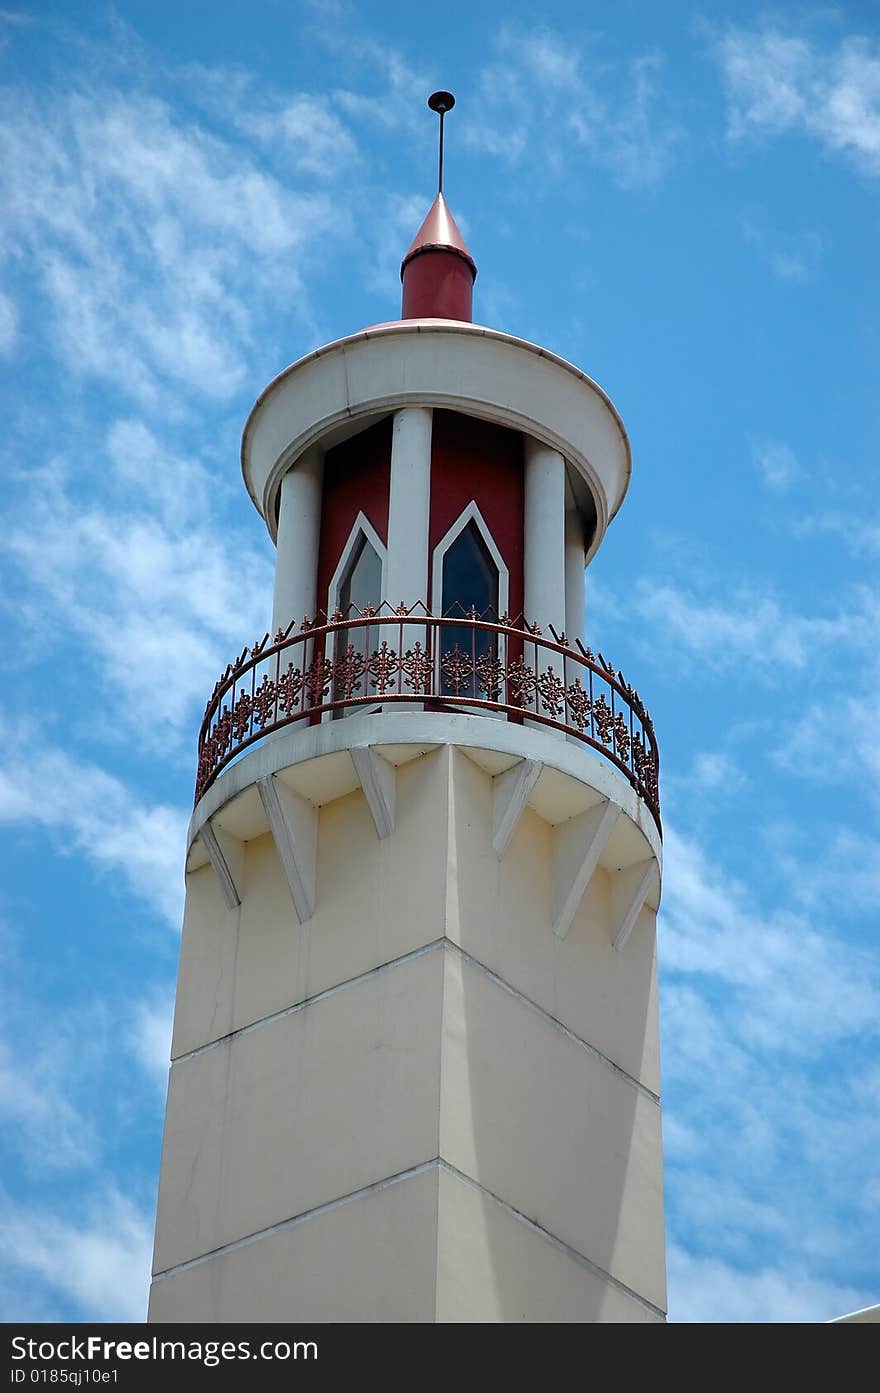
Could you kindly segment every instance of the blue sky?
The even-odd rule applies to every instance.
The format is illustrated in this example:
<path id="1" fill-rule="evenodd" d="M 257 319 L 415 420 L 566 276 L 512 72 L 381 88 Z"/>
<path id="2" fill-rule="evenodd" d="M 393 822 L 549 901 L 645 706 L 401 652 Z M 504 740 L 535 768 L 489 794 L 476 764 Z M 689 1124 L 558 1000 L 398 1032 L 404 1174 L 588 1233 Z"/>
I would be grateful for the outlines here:
<path id="1" fill-rule="evenodd" d="M 399 312 L 398 264 L 433 195 L 436 129 L 424 98 L 441 85 L 459 98 L 448 124 L 446 192 L 479 266 L 474 318 L 548 346 L 595 376 L 624 415 L 635 453 L 632 489 L 587 577 L 587 634 L 641 690 L 660 739 L 667 865 L 660 928 L 670 1318 L 681 1321 L 818 1320 L 880 1299 L 880 1013 L 877 670 L 878 184 L 880 180 L 880 5 L 672 3 L 445 4 L 230 2 L 14 5 L 0 14 L 0 387 L 3 403 L 0 814 L 4 866 L 0 883 L 0 1310 L 6 1320 L 143 1318 L 145 1307 L 182 893 L 182 859 L 200 711 L 220 669 L 269 623 L 273 551 L 241 485 L 237 449 L 246 412 L 271 375 L 314 346 Z"/>

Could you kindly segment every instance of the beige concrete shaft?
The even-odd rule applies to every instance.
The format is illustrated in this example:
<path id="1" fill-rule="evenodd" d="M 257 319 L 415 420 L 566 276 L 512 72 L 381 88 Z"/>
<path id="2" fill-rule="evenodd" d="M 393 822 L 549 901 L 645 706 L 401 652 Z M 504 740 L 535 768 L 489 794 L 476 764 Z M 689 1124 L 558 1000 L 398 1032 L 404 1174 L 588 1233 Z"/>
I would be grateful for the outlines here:
<path id="1" fill-rule="evenodd" d="M 362 786 L 348 750 L 338 750 L 273 774 L 300 805 L 313 806 L 316 842 L 313 914 L 300 924 L 285 867 L 257 790 L 238 779 L 235 797 L 211 816 L 214 827 L 241 845 L 240 903 L 231 905 L 207 852 L 190 857 L 164 1145 L 150 1314 L 152 1321 L 661 1321 L 665 1302 L 655 931 L 656 885 L 651 885 L 621 948 L 615 948 L 616 883 L 650 860 L 651 847 L 625 812 L 596 849 L 603 795 L 584 782 L 532 760 L 527 779 L 505 779 L 518 757 L 488 750 L 398 744 L 376 747 L 394 782 L 377 825 L 373 780 Z M 564 938 L 553 930 L 560 875 L 573 882 L 571 825 L 584 828 L 583 862 L 591 871 Z"/>

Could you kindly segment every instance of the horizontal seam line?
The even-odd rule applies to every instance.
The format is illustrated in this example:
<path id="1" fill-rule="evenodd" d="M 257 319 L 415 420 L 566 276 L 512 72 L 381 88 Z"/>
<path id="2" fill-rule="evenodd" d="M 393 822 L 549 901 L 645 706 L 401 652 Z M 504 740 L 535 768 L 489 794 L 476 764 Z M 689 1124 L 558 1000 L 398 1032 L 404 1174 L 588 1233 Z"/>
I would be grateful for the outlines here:
<path id="1" fill-rule="evenodd" d="M 434 940 L 397 958 L 390 960 L 353 977 L 332 985 L 313 995 L 227 1033 L 214 1040 L 186 1052 L 171 1060 L 171 1067 L 219 1047 L 235 1039 L 299 1012 L 312 1005 L 378 976 L 395 967 L 405 964 L 442 947 L 445 941 L 442 937 Z"/>
<path id="2" fill-rule="evenodd" d="M 379 1193 L 436 1168 L 445 1172 L 487 1197 L 517 1221 L 547 1240 L 573 1260 L 653 1313 L 665 1318 L 665 1311 L 647 1299 L 561 1238 L 440 1156 L 436 1156 L 415 1166 L 370 1184 L 218 1247 L 198 1256 L 154 1273 L 153 1280 L 158 1282 L 195 1268 L 281 1232 L 295 1228 L 311 1219 L 333 1211 L 366 1196 Z"/>
<path id="3" fill-rule="evenodd" d="M 545 1008 L 524 994 L 452 940 L 441 940 L 465 961 L 485 975 L 503 990 L 543 1018 L 574 1043 L 627 1082 L 639 1092 L 659 1106 L 660 1096 L 649 1088 L 593 1045 L 579 1036 Z"/>
<path id="4" fill-rule="evenodd" d="M 472 1177 L 461 1171 L 441 1156 L 438 1160 L 438 1167 L 489 1198 L 503 1210 L 567 1254 L 570 1258 L 586 1268 L 593 1274 L 602 1278 L 653 1313 L 665 1318 L 666 1312 L 587 1257 L 582 1252 L 500 1197 Z"/>
<path id="5" fill-rule="evenodd" d="M 307 1007 L 439 949 L 452 952 L 486 976 L 504 991 L 536 1013 L 579 1047 L 625 1081 L 638 1092 L 659 1106 L 660 1096 L 593 1045 L 579 1036 L 545 1008 L 524 994 L 448 937 L 443 936 L 410 952 L 327 988 L 311 996 L 182 1054 L 171 1061 L 172 1068 L 176 1065 L 212 1050 L 274 1022 L 302 1011 Z"/>
<path id="6" fill-rule="evenodd" d="M 380 1192 L 401 1182 L 426 1172 L 439 1163 L 439 1157 L 434 1157 L 413 1167 L 367 1185 L 235 1240 L 228 1242 L 186 1261 L 153 1273 L 153 1281 L 159 1281 L 204 1264 L 226 1254 L 248 1246 L 278 1232 L 293 1228 L 310 1219 L 334 1210 L 367 1195 Z"/>

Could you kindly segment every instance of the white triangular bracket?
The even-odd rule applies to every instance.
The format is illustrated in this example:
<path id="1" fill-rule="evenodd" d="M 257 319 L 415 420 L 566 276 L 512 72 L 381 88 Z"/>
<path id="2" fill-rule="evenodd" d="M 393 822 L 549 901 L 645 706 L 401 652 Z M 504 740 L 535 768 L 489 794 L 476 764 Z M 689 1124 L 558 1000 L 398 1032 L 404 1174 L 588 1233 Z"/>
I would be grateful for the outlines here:
<path id="1" fill-rule="evenodd" d="M 542 762 L 529 759 L 523 759 L 509 769 L 493 778 L 493 845 L 497 858 L 503 859 L 531 793 L 543 767 Z"/>
<path id="2" fill-rule="evenodd" d="M 315 908 L 318 825 L 318 812 L 315 807 L 272 775 L 257 781 L 258 790 L 299 921 L 303 924 L 312 917 Z"/>
<path id="3" fill-rule="evenodd" d="M 556 826 L 553 833 L 554 884 L 553 929 L 558 937 L 565 938 L 620 814 L 620 807 L 608 799 L 597 806 Z"/>
<path id="4" fill-rule="evenodd" d="M 612 912 L 611 935 L 614 948 L 620 951 L 625 947 L 647 897 L 652 881 L 658 873 L 657 861 L 652 857 L 613 874 L 611 882 L 611 894 Z"/>
<path id="5" fill-rule="evenodd" d="M 395 822 L 396 788 L 396 769 L 370 746 L 352 748 L 350 752 L 356 773 L 368 805 L 379 838 L 384 839 L 393 833 Z"/>
<path id="6" fill-rule="evenodd" d="M 199 834 L 214 870 L 219 879 L 227 909 L 238 908 L 242 902 L 244 881 L 244 843 L 208 820 L 202 825 Z"/>

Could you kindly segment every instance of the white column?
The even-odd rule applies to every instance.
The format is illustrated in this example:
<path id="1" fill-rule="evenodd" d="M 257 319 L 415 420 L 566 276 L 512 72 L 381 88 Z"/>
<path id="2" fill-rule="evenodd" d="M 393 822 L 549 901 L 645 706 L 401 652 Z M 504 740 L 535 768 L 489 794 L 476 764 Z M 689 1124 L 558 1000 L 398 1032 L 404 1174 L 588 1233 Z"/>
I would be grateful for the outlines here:
<path id="1" fill-rule="evenodd" d="M 569 496 L 565 519 L 565 632 L 571 647 L 577 651 L 576 639 L 586 644 L 585 611 L 585 559 L 583 522 L 573 498 Z M 579 662 L 567 659 L 565 663 L 565 678 L 567 686 L 576 680 L 585 685 L 585 671 Z M 566 737 L 574 743 L 578 743 L 576 735 Z"/>
<path id="2" fill-rule="evenodd" d="M 566 617 L 566 477 L 564 461 L 560 453 L 528 437 L 525 444 L 524 612 L 528 623 L 538 622 L 546 634 L 551 622 L 559 634 L 564 630 Z"/>
<path id="3" fill-rule="evenodd" d="M 432 409 L 413 406 L 399 410 L 393 419 L 385 597 L 392 607 L 402 603 L 410 607 L 421 601 L 428 604 L 430 494 L 431 478 Z M 432 636 L 425 626 L 406 625 L 400 633 L 401 652 L 405 652 L 419 644 L 423 650 L 432 651 Z M 414 704 L 406 709 L 421 710 L 421 704 Z"/>
<path id="4" fill-rule="evenodd" d="M 323 456 L 319 446 L 312 446 L 283 477 L 280 494 L 272 633 L 285 629 L 293 621 L 300 623 L 304 617 L 313 618 L 318 607 L 317 588 L 317 574 L 323 475 Z"/>
<path id="5" fill-rule="evenodd" d="M 584 563 L 585 557 L 582 519 L 576 507 L 570 505 L 565 514 L 565 632 L 571 645 L 578 639 L 585 643 L 585 593 L 584 582 L 585 568 Z"/>
<path id="6" fill-rule="evenodd" d="M 385 599 L 394 607 L 403 601 L 408 607 L 420 601 L 428 603 L 430 484 L 432 413 L 430 408 L 414 407 L 402 409 L 395 414 L 393 421 Z"/>
<path id="7" fill-rule="evenodd" d="M 566 606 L 566 549 L 565 545 L 566 477 L 564 459 L 558 451 L 527 437 L 525 443 L 524 613 L 527 623 L 537 623 L 551 642 L 550 624 L 560 636 L 565 629 Z M 565 679 L 565 661 L 536 645 L 532 651 L 526 642 L 526 662 L 534 661 L 539 678 L 552 669 L 554 680 Z M 536 699 L 536 710 L 543 715 L 545 711 L 540 693 Z"/>

